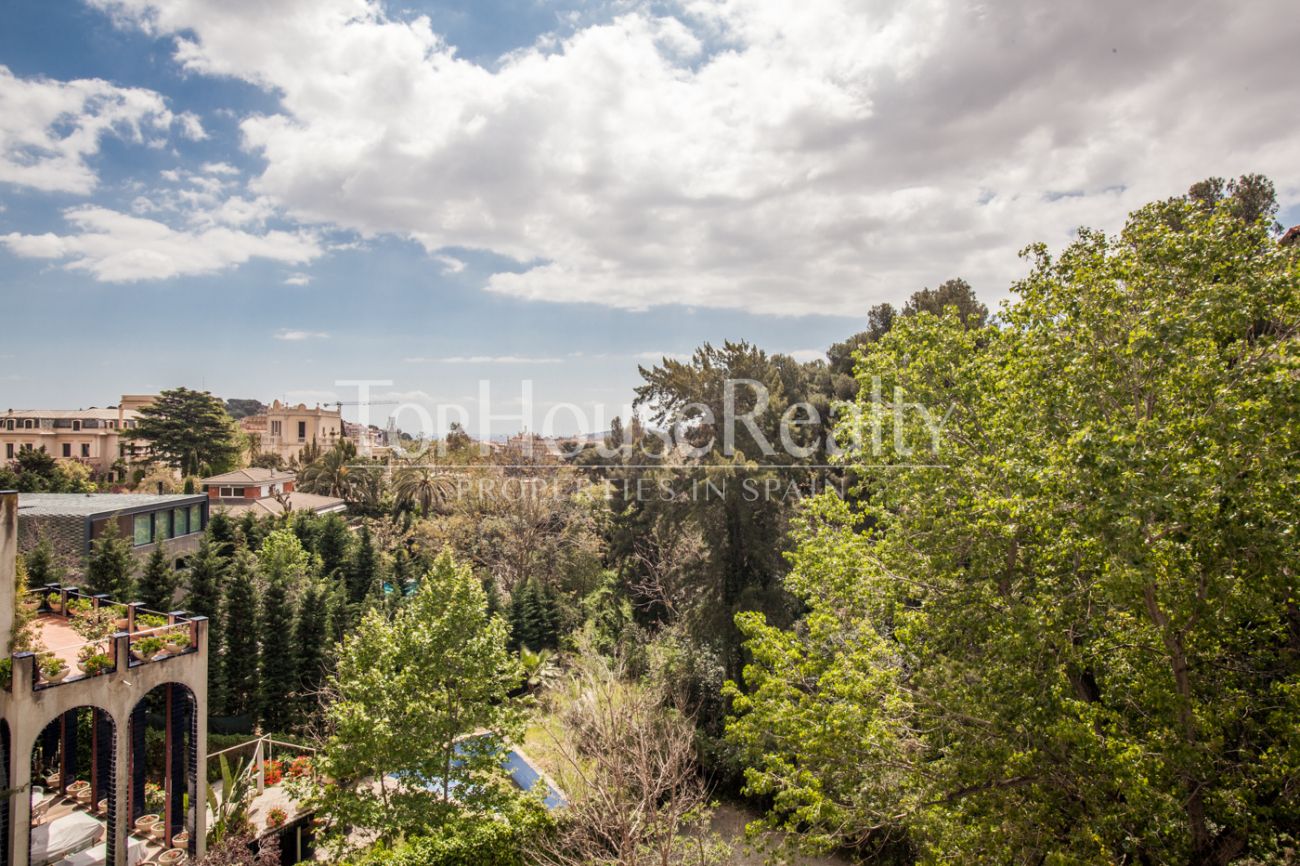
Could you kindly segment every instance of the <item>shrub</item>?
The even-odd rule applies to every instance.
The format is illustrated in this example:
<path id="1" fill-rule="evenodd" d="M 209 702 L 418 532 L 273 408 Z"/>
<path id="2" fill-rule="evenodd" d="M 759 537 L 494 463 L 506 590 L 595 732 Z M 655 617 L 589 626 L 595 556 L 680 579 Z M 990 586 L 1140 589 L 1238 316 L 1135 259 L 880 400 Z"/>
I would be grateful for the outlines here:
<path id="1" fill-rule="evenodd" d="M 50 653 L 45 653 L 38 657 L 38 665 L 41 674 L 47 677 L 51 677 L 56 676 L 63 671 L 67 669 L 68 665 L 65 660 Z"/>
<path id="2" fill-rule="evenodd" d="M 266 824 L 268 828 L 277 828 L 283 826 L 288 818 L 287 812 L 282 807 L 275 807 L 267 812 Z"/>
<path id="3" fill-rule="evenodd" d="M 142 657 L 148 657 L 158 653 L 162 650 L 163 644 L 162 639 L 156 636 L 151 635 L 138 640 L 134 644 L 135 651 Z"/>
<path id="4" fill-rule="evenodd" d="M 427 837 L 415 837 L 396 848 L 375 850 L 360 860 L 357 866 L 525 866 L 525 851 L 536 851 L 539 837 L 547 835 L 554 829 L 553 819 L 540 804 L 527 801 L 522 803 L 510 820 L 495 818 L 449 822 L 438 834 Z"/>

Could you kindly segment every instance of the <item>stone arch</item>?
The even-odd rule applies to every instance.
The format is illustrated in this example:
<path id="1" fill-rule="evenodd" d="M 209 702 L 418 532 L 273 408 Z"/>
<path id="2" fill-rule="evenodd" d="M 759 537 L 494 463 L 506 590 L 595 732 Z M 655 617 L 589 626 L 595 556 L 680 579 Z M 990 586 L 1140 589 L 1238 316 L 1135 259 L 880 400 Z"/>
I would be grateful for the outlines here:
<path id="1" fill-rule="evenodd" d="M 116 752 L 117 721 L 110 710 L 87 702 L 59 712 L 49 712 L 27 755 L 19 757 L 32 763 L 32 786 L 46 788 L 46 794 L 56 792 L 76 801 L 75 809 L 92 815 L 106 825 L 104 844 L 105 863 L 114 863 L 118 835 L 117 824 L 121 817 L 117 801 L 116 768 L 119 757 Z M 37 827 L 29 834 L 28 861 L 35 860 L 35 846 L 41 842 Z M 74 784 L 83 781 L 88 784 L 88 792 L 73 799 L 69 790 Z M 36 804 L 33 789 L 24 793 Z"/>
<path id="2" fill-rule="evenodd" d="M 146 784 L 152 774 L 163 791 L 163 807 L 160 815 L 164 828 L 161 841 L 169 848 L 178 833 L 185 832 L 189 839 L 183 846 L 193 859 L 196 855 L 198 841 L 196 830 L 197 809 L 207 808 L 199 792 L 199 772 L 206 772 L 200 761 L 198 734 L 198 702 L 193 689 L 184 683 L 168 681 L 154 687 L 136 701 L 129 714 L 129 773 L 127 818 L 131 823 L 145 813 Z M 161 730 L 163 742 L 161 767 L 149 768 L 148 730 Z"/>

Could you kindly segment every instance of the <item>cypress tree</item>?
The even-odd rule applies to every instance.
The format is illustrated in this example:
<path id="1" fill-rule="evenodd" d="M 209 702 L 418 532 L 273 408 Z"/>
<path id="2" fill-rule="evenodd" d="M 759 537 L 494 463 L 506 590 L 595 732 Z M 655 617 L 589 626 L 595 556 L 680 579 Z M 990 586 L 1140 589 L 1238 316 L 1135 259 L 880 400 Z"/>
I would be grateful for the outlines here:
<path id="1" fill-rule="evenodd" d="M 135 595 L 150 611 L 167 612 L 173 609 L 177 579 L 171 563 L 166 554 L 164 543 L 160 542 L 155 546 L 137 583 Z"/>
<path id="2" fill-rule="evenodd" d="M 222 670 L 225 692 L 224 710 L 227 715 L 250 715 L 254 713 L 259 690 L 260 653 L 258 639 L 258 614 L 254 582 L 256 560 L 247 548 L 239 547 L 235 555 L 226 584 L 223 625 Z"/>
<path id="3" fill-rule="evenodd" d="M 221 598 L 222 584 L 227 565 L 223 558 L 217 553 L 217 545 L 205 537 L 200 540 L 199 548 L 192 560 L 187 574 L 188 580 L 185 609 L 192 614 L 208 617 L 209 621 L 214 621 L 209 628 L 210 633 L 217 630 L 215 621 L 219 612 Z"/>
<path id="4" fill-rule="evenodd" d="M 251 511 L 246 511 L 239 521 L 239 528 L 242 532 L 245 542 L 249 549 L 255 552 L 260 549 L 263 536 L 262 526 L 256 515 Z"/>
<path id="5" fill-rule="evenodd" d="M 237 539 L 236 526 L 234 522 L 225 511 L 219 510 L 210 515 L 206 536 L 213 542 L 216 553 L 223 557 L 229 557 L 233 555 Z"/>
<path id="6" fill-rule="evenodd" d="M 61 583 L 63 578 L 63 571 L 56 562 L 52 547 L 47 537 L 41 537 L 37 545 L 24 556 L 26 566 L 28 587 L 41 587 L 55 583 Z"/>
<path id="7" fill-rule="evenodd" d="M 343 572 L 353 559 L 350 555 L 352 544 L 352 534 L 343 518 L 337 514 L 329 514 L 321 521 L 314 551 L 321 557 L 323 574 L 330 578 Z M 373 548 L 370 554 L 373 560 Z M 367 529 L 365 537 L 369 537 Z"/>
<path id="8" fill-rule="evenodd" d="M 298 669 L 300 684 L 298 699 L 301 721 L 305 722 L 315 715 L 319 705 L 318 694 L 324 677 L 329 648 L 329 615 L 326 590 L 319 581 L 312 581 L 308 584 L 300 599 L 294 632 L 294 641 L 298 649 Z"/>
<path id="9" fill-rule="evenodd" d="M 306 578 L 310 559 L 297 537 L 290 529 L 279 529 L 267 536 L 259 553 L 259 563 L 265 582 L 258 625 L 261 641 L 261 673 L 260 682 L 262 727 L 265 732 L 287 731 L 292 725 L 294 710 L 291 698 L 298 684 L 298 655 L 294 640 L 295 611 L 291 596 Z"/>
<path id="10" fill-rule="evenodd" d="M 129 601 L 132 593 L 132 577 L 136 567 L 130 542 L 120 535 L 116 521 L 110 520 L 101 536 L 94 541 L 86 572 L 87 589 L 93 594 L 107 593 L 113 599 L 119 601 Z"/>
<path id="11" fill-rule="evenodd" d="M 360 531 L 357 544 L 353 550 L 347 569 L 347 590 L 349 602 L 360 605 L 372 590 L 378 577 L 378 559 L 369 527 L 363 523 Z M 395 592 L 402 593 L 405 586 L 399 586 L 397 571 L 398 556 L 405 562 L 405 551 L 399 549 L 395 556 L 393 582 Z"/>

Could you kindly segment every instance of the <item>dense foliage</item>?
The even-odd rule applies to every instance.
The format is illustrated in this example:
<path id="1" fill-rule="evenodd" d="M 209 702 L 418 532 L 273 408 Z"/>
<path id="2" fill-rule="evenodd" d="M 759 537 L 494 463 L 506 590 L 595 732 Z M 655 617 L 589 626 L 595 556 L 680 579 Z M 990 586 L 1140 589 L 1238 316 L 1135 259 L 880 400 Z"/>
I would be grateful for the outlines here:
<path id="1" fill-rule="evenodd" d="M 1087 231 L 1057 259 L 1034 247 L 1034 268 L 997 326 L 967 331 L 956 314 L 901 319 L 863 354 L 856 372 L 863 385 L 878 375 L 892 400 L 874 405 L 859 391 L 867 429 L 918 451 L 853 452 L 849 460 L 890 464 L 890 471 L 865 473 L 855 502 L 823 497 L 804 514 L 788 586 L 809 608 L 796 629 L 779 630 L 752 612 L 739 618 L 752 659 L 738 688 L 729 735 L 743 750 L 749 791 L 770 798 L 773 820 L 821 844 L 933 862 L 1219 863 L 1274 854 L 1299 827 L 1300 610 L 1295 602 L 1300 491 L 1300 369 L 1296 366 L 1300 302 L 1297 259 L 1271 241 L 1266 223 L 1245 223 L 1229 204 L 1209 208 L 1174 200 L 1137 211 L 1118 238 Z M 937 453 L 918 405 L 947 418 Z"/>

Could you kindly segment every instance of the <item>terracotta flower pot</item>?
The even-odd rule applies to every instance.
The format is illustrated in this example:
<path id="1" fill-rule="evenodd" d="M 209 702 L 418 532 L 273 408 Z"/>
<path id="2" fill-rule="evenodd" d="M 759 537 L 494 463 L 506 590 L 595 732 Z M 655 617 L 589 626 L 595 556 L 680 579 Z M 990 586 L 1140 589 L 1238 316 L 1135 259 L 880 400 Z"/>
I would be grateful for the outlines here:
<path id="1" fill-rule="evenodd" d="M 178 864 L 184 862 L 187 856 L 187 852 L 179 848 L 172 848 L 159 855 L 158 863 L 163 864 Z"/>
<path id="2" fill-rule="evenodd" d="M 134 824 L 136 831 L 144 835 L 149 835 L 154 825 L 160 821 L 160 816 L 156 814 L 146 814 L 137 819 Z"/>

